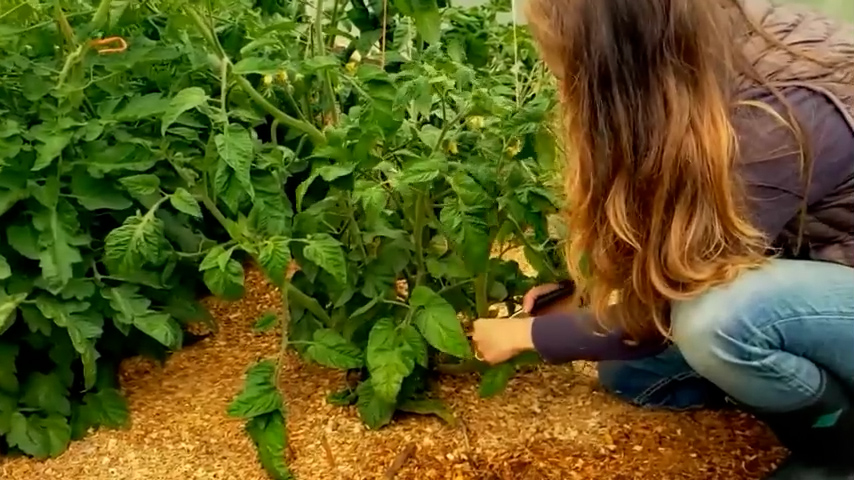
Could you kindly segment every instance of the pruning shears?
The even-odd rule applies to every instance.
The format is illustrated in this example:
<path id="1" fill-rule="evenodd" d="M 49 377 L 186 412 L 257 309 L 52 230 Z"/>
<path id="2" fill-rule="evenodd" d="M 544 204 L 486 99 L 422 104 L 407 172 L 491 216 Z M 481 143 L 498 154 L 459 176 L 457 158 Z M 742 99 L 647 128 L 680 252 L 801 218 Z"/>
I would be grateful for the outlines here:
<path id="1" fill-rule="evenodd" d="M 539 296 L 535 299 L 531 314 L 536 316 L 538 312 L 548 307 L 557 302 L 572 296 L 575 292 L 576 288 L 575 284 L 570 280 L 565 280 L 558 283 L 558 288 L 547 293 Z M 518 312 L 510 318 L 517 316 L 520 313 Z"/>

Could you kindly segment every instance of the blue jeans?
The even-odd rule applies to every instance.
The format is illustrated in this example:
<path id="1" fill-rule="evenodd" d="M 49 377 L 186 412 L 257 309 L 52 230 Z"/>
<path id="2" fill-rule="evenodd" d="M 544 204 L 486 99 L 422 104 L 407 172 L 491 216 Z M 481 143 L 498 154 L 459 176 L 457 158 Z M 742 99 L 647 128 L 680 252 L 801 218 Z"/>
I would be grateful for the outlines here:
<path id="1" fill-rule="evenodd" d="M 599 363 L 600 383 L 615 395 L 637 405 L 678 409 L 717 407 L 725 405 L 727 399 L 753 409 L 771 412 L 786 412 L 796 410 L 813 402 L 822 383 L 824 372 L 829 372 L 854 392 L 854 268 L 824 262 L 789 260 L 773 260 L 766 266 L 743 274 L 732 283 L 711 290 L 694 299 L 673 304 L 671 317 L 674 345 L 657 356 L 636 361 L 604 362 Z"/>

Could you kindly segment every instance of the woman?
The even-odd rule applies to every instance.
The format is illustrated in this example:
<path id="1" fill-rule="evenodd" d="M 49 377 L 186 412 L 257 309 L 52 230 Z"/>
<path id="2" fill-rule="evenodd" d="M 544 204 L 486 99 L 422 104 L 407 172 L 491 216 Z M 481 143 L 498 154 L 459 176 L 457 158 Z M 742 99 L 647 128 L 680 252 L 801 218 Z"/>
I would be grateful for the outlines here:
<path id="1" fill-rule="evenodd" d="M 494 319 L 476 321 L 473 338 L 481 358 L 493 364 L 533 348 L 550 362 L 599 360 L 600 381 L 613 393 L 640 405 L 686 408 L 719 405 L 724 397 L 766 421 L 793 454 L 769 479 L 854 479 L 854 172 L 854 29 L 798 7 L 774 6 L 767 0 L 529 0 L 528 17 L 544 58 L 558 80 L 566 128 L 568 221 L 567 262 L 584 310 L 554 306 L 527 319 Z M 525 296 L 525 308 L 530 312 L 536 299 L 556 286 L 540 286 Z"/>

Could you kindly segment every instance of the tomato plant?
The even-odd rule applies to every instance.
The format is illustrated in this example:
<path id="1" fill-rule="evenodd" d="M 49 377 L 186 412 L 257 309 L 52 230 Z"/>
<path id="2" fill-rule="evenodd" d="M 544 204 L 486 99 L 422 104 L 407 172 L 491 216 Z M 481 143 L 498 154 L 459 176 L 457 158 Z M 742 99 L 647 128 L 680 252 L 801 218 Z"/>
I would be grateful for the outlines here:
<path id="1" fill-rule="evenodd" d="M 352 372 L 351 381 L 329 399 L 339 405 L 354 404 L 367 426 L 380 429 L 398 410 L 453 418 L 429 387 L 439 365 L 470 363 L 483 372 L 482 395 L 499 393 L 522 358 L 488 370 L 474 360 L 464 331 L 469 320 L 494 315 L 495 304 L 515 312 L 519 295 L 538 281 L 554 280 L 562 270 L 548 219 L 560 203 L 550 192 L 556 147 L 548 127 L 555 96 L 525 32 L 495 20 L 503 1 L 472 9 L 451 8 L 434 0 L 280 2 L 263 0 L 163 1 L 78 0 L 52 5 L 17 0 L 0 18 L 0 45 L 7 54 L 0 61 L 0 216 L 5 231 L 0 248 L 0 445 L 40 457 L 55 455 L 93 426 L 125 426 L 128 415 L 114 378 L 117 360 L 129 354 L 175 350 L 183 344 L 185 324 L 211 320 L 194 300 L 207 291 L 229 300 L 241 297 L 245 262 L 254 261 L 282 291 L 287 315 L 263 318 L 260 327 L 281 327 L 283 348 L 295 348 L 305 359 Z M 229 414 L 243 418 L 268 473 L 285 479 L 285 403 L 276 386 L 278 359 L 267 359 L 249 368 L 244 388 L 229 407 Z M 522 247 L 540 278 L 524 276 L 518 264 L 498 255 L 510 247 Z M 291 279 L 284 274 L 292 260 L 300 267 Z"/>

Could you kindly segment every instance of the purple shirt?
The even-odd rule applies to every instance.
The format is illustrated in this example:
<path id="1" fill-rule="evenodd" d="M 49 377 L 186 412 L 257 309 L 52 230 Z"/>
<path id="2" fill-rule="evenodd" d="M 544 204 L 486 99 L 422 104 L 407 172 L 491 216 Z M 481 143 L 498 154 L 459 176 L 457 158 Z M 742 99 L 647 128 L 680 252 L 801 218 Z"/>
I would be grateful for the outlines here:
<path id="1" fill-rule="evenodd" d="M 739 167 L 746 185 L 754 224 L 773 239 L 777 239 L 787 224 L 798 216 L 803 200 L 804 185 L 797 144 L 790 130 L 765 112 L 752 107 L 740 107 L 733 121 L 738 137 L 741 157 Z M 800 122 L 805 128 L 813 164 L 813 173 L 807 194 L 808 203 L 821 200 L 854 176 L 854 128 L 834 101 L 823 93 L 806 87 L 787 87 L 781 91 Z M 536 317 L 531 325 L 534 347 L 547 362 L 557 363 L 579 360 L 630 360 L 657 354 L 668 346 L 664 341 L 641 344 L 628 344 L 621 332 L 615 331 L 605 335 L 595 333 L 596 323 L 589 313 L 582 310 L 568 314 L 552 314 Z M 747 93 L 742 98 L 762 102 L 772 107 L 786 119 L 788 114 L 784 105 L 770 92 L 758 89 Z M 769 151 L 768 145 L 776 146 Z"/>

